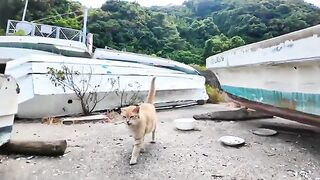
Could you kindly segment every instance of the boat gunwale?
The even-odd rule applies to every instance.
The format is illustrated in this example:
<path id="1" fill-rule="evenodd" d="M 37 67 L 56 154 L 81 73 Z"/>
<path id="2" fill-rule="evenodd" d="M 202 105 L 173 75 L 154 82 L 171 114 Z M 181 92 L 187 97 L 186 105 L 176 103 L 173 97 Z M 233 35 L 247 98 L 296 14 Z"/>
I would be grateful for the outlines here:
<path id="1" fill-rule="evenodd" d="M 275 61 L 270 61 L 258 63 L 249 64 L 233 65 L 224 66 L 216 67 L 208 67 L 209 70 L 229 69 L 234 68 L 252 67 L 259 66 L 273 66 L 287 64 L 303 63 L 307 62 L 310 63 L 319 61 L 320 64 L 320 56 L 317 56 L 313 57 L 304 58 L 294 59 L 287 60 Z"/>
<path id="2" fill-rule="evenodd" d="M 257 42 L 248 44 L 246 45 L 231 49 L 209 57 L 205 60 L 208 61 L 212 59 L 212 58 L 227 54 L 241 50 L 248 50 L 255 51 L 258 49 L 269 48 L 273 46 L 277 46 L 278 45 L 286 42 L 287 41 L 294 41 L 310 37 L 312 37 L 315 35 L 320 36 L 320 25 L 317 25 L 310 27 L 285 34 L 275 37 Z"/>

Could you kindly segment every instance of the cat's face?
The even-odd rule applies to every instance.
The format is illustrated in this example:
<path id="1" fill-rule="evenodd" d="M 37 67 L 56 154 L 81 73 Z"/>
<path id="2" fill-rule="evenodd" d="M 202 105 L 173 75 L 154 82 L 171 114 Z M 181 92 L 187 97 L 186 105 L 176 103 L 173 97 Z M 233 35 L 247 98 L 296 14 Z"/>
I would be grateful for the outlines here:
<path id="1" fill-rule="evenodd" d="M 129 126 L 134 126 L 138 124 L 139 120 L 139 106 L 129 106 L 127 107 L 121 108 L 121 115 L 125 123 Z"/>

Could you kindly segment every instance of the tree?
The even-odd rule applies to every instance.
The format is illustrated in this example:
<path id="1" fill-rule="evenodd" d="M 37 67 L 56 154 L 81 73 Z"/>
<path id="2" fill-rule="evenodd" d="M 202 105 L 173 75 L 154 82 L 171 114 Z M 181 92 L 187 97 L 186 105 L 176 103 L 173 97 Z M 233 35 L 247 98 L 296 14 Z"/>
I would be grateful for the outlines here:
<path id="1" fill-rule="evenodd" d="M 134 2 L 115 0 L 108 0 L 99 8 L 89 10 L 88 25 L 88 31 L 94 35 L 94 46 L 101 48 L 107 46 L 114 49 L 159 56 L 175 60 L 186 63 L 193 62 L 198 62 L 203 64 L 203 60 L 209 55 L 242 45 L 245 43 L 251 43 L 274 37 L 297 30 L 320 24 L 320 9 L 301 0 L 187 0 L 180 6 L 151 7 L 149 8 L 143 7 Z M 33 0 L 29 0 L 29 4 L 27 13 L 26 20 L 42 23 L 80 29 L 82 24 L 82 7 L 78 2 L 66 0 L 45 1 Z M 1 0 L 0 5 L 0 34 L 2 34 L 1 29 L 6 29 L 6 24 L 8 19 L 21 19 L 24 5 L 23 1 L 19 0 Z M 196 59 L 200 56 L 202 60 L 200 62 Z M 228 40 L 220 36 L 222 33 Z"/>
<path id="2" fill-rule="evenodd" d="M 245 42 L 241 37 L 237 36 L 235 36 L 230 39 L 223 34 L 222 34 L 215 36 L 205 42 L 205 47 L 203 52 L 203 56 L 204 60 L 208 57 L 222 52 L 227 50 L 241 46 L 245 44 Z"/>
<path id="3" fill-rule="evenodd" d="M 61 69 L 56 69 L 51 67 L 47 67 L 51 82 L 57 87 L 61 87 L 66 92 L 66 88 L 74 92 L 80 102 L 82 110 L 84 115 L 88 115 L 92 113 L 95 109 L 96 105 L 104 99 L 108 94 L 108 90 L 103 90 L 106 91 L 99 96 L 98 91 L 100 84 L 94 84 L 91 82 L 92 78 L 92 71 L 91 67 L 88 75 L 83 72 L 76 71 L 71 68 L 67 67 L 66 65 L 62 65 Z M 111 90 L 114 88 L 115 80 L 111 79 L 107 79 L 111 84 Z"/>

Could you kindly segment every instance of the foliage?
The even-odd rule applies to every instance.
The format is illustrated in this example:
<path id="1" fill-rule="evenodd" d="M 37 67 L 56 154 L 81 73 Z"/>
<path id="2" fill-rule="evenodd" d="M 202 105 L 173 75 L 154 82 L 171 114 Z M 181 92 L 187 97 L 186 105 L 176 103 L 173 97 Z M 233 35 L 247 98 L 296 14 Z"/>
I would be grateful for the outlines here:
<path id="1" fill-rule="evenodd" d="M 5 35 L 5 30 L 0 28 L 0 36 Z"/>
<path id="2" fill-rule="evenodd" d="M 64 92 L 68 89 L 74 92 L 76 96 L 80 102 L 82 110 L 84 115 L 88 115 L 92 113 L 95 109 L 98 104 L 108 96 L 110 92 L 114 92 L 116 96 L 118 96 L 120 100 L 120 108 L 127 105 L 136 104 L 142 102 L 143 100 L 140 96 L 141 85 L 137 82 L 130 83 L 123 86 L 120 81 L 120 77 L 114 78 L 110 78 L 104 83 L 110 83 L 110 88 L 108 91 L 107 89 L 99 90 L 103 81 L 102 75 L 99 83 L 94 84 L 92 80 L 92 70 L 90 67 L 90 72 L 86 73 L 74 70 L 70 68 L 65 65 L 61 65 L 61 69 L 56 69 L 51 67 L 47 67 L 49 77 L 51 81 L 55 87 L 61 87 Z M 100 94 L 97 93 L 100 92 Z"/>
<path id="3" fill-rule="evenodd" d="M 207 69 L 205 66 L 196 64 L 191 64 L 189 65 L 199 71 L 206 71 Z"/>
<path id="4" fill-rule="evenodd" d="M 131 89 L 133 86 L 133 89 L 129 91 L 128 92 L 128 87 L 121 87 L 121 83 L 120 78 L 119 76 L 116 81 L 117 87 L 114 91 L 117 96 L 119 97 L 120 101 L 120 107 L 129 106 L 127 105 L 137 104 L 143 102 L 143 100 L 140 96 L 141 83 L 140 85 L 139 82 L 135 81 L 134 83 L 130 83 L 126 86 L 129 86 Z"/>
<path id="5" fill-rule="evenodd" d="M 235 36 L 230 39 L 223 34 L 222 34 L 215 36 L 205 42 L 203 57 L 206 58 L 214 54 L 217 54 L 227 50 L 241 46 L 245 44 L 244 40 L 240 37 L 239 36 Z"/>
<path id="6" fill-rule="evenodd" d="M 249 43 L 255 42 L 274 37 L 297 30 L 320 24 L 320 9 L 301 0 L 186 0 L 183 5 L 179 6 L 151 7 L 149 8 L 143 7 L 134 2 L 121 1 L 117 0 L 109 0 L 103 4 L 101 8 L 94 9 L 90 9 L 88 20 L 88 31 L 94 34 L 94 46 L 103 48 L 107 46 L 111 48 L 133 52 L 159 56 L 176 60 L 185 63 L 204 64 L 205 58 L 214 54 Z M 53 1 L 43 0 L 29 0 L 29 4 L 26 19 L 27 21 L 39 20 L 37 22 L 81 29 L 82 21 L 82 14 L 81 5 L 77 2 L 66 0 L 57 0 Z M 7 19 L 21 19 L 24 2 L 20 0 L 2 0 L 0 3 L 0 29 L 5 29 Z"/>

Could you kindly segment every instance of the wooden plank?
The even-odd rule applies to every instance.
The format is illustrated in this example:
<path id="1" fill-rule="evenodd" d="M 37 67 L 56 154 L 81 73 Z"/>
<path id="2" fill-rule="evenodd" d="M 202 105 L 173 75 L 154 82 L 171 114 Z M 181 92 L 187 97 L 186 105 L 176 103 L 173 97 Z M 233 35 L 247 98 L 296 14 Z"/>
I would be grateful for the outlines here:
<path id="1" fill-rule="evenodd" d="M 63 124 L 71 124 L 83 122 L 93 122 L 97 121 L 104 120 L 110 121 L 109 117 L 107 115 L 103 114 L 98 114 L 100 115 L 92 115 L 88 116 L 74 117 L 62 118 L 61 120 Z"/>

